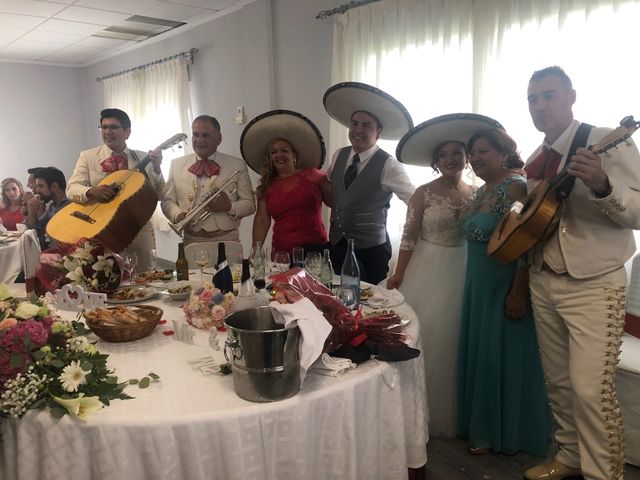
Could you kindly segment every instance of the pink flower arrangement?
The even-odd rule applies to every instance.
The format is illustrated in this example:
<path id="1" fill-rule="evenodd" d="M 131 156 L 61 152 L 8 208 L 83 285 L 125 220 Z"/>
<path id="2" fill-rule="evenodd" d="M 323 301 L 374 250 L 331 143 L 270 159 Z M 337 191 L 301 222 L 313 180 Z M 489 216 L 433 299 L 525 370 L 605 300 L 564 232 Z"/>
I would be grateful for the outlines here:
<path id="1" fill-rule="evenodd" d="M 235 297 L 232 293 L 222 294 L 220 290 L 213 286 L 212 282 L 205 282 L 203 287 L 193 290 L 192 291 L 188 300 L 182 307 L 186 316 L 187 322 L 197 328 L 208 329 L 212 327 L 223 328 L 224 319 L 233 309 Z"/>

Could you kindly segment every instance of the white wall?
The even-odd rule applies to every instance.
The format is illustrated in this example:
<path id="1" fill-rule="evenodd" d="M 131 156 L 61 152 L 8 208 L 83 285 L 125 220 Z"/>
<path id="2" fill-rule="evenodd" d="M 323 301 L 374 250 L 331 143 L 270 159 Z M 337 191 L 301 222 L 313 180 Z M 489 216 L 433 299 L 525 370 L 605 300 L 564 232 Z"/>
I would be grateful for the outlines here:
<path id="1" fill-rule="evenodd" d="M 14 177 L 25 183 L 27 178 L 27 168 L 38 166 L 56 166 L 69 175 L 78 157 L 79 150 L 85 146 L 84 137 L 89 128 L 85 124 L 82 102 L 84 88 L 81 76 L 78 69 L 61 67 L 50 67 L 26 64 L 0 63 L 0 141 L 2 156 L 0 163 L 0 178 Z M 98 126 L 95 122 L 90 126 Z"/>
<path id="2" fill-rule="evenodd" d="M 194 115 L 205 113 L 215 115 L 221 123 L 223 140 L 219 150 L 239 156 L 239 141 L 244 125 L 234 125 L 236 106 L 244 105 L 247 120 L 270 109 L 281 108 L 299 111 L 312 119 L 326 136 L 329 130 L 329 118 L 322 107 L 322 95 L 331 83 L 332 20 L 315 20 L 316 13 L 340 5 L 341 0 L 257 0 L 232 13 L 198 26 L 188 31 L 80 69 L 12 64 L 0 64 L 0 99 L 4 108 L 0 111 L 0 133 L 3 144 L 11 146 L 10 155 L 4 159 L 20 158 L 20 165 L 3 160 L 0 170 L 0 177 L 20 174 L 20 178 L 25 178 L 29 158 L 45 159 L 70 175 L 80 150 L 99 144 L 100 138 L 96 129 L 100 109 L 104 108 L 103 86 L 96 78 L 175 54 L 196 47 L 199 51 L 191 70 L 192 107 Z M 157 238 L 159 257 L 173 259 L 177 253 L 177 235 L 161 232 Z M 241 238 L 247 254 L 251 244 L 251 217 L 242 221 Z M 152 146 L 130 145 L 145 150 Z M 258 175 L 251 175 L 255 186 Z"/>

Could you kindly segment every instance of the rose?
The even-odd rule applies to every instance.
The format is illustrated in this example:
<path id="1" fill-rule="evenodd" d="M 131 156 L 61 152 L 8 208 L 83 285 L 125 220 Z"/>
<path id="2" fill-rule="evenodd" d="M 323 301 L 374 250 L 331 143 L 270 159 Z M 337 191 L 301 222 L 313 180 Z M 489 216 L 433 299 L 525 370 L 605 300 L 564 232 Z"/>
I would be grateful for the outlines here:
<path id="1" fill-rule="evenodd" d="M 52 396 L 55 402 L 62 406 L 73 416 L 85 422 L 89 416 L 94 413 L 103 408 L 104 405 L 97 396 L 84 397 L 84 393 L 80 393 L 77 398 L 68 399 L 64 399 L 54 396 Z"/>
<path id="2" fill-rule="evenodd" d="M 11 317 L 7 318 L 6 318 L 1 321 L 0 322 L 0 330 L 7 330 L 13 327 L 18 323 L 17 319 Z"/>
<path id="3" fill-rule="evenodd" d="M 215 326 L 218 327 L 222 325 L 226 312 L 225 308 L 220 305 L 214 305 L 211 309 L 211 315 Z"/>
<path id="4" fill-rule="evenodd" d="M 37 316 L 40 311 L 40 307 L 31 303 L 25 302 L 21 302 L 18 306 L 15 312 L 15 316 L 22 319 L 28 319 Z"/>

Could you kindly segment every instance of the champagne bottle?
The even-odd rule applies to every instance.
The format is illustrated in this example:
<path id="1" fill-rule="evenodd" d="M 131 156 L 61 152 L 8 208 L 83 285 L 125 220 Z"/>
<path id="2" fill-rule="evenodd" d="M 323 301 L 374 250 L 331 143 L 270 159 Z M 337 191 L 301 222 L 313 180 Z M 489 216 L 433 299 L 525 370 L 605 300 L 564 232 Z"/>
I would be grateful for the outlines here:
<path id="1" fill-rule="evenodd" d="M 239 311 L 266 305 L 268 304 L 268 300 L 261 294 L 256 292 L 253 281 L 250 274 L 250 264 L 249 259 L 244 259 L 242 265 L 242 277 L 239 291 L 234 303 L 234 311 Z"/>
<path id="2" fill-rule="evenodd" d="M 341 286 L 351 288 L 354 290 L 355 302 L 355 307 L 358 308 L 360 301 L 360 272 L 359 267 L 355 253 L 355 245 L 353 239 L 348 239 L 348 249 L 341 270 Z"/>
<path id="3" fill-rule="evenodd" d="M 226 258 L 225 246 L 224 242 L 218 242 L 218 253 L 217 262 L 215 266 L 215 270 L 212 281 L 215 287 L 219 289 L 223 293 L 233 292 L 233 280 L 231 271 Z"/>
<path id="4" fill-rule="evenodd" d="M 184 248 L 184 243 L 178 243 L 178 257 L 175 264 L 177 277 L 177 280 L 189 280 L 189 265 L 185 255 Z"/>
<path id="5" fill-rule="evenodd" d="M 255 287 L 258 289 L 264 289 L 266 285 L 265 274 L 265 267 L 266 259 L 264 250 L 261 241 L 257 241 L 254 251 L 253 262 L 254 274 L 253 278 Z"/>
<path id="6" fill-rule="evenodd" d="M 331 289 L 332 283 L 333 269 L 330 257 L 330 249 L 324 249 L 323 253 L 323 257 L 321 265 L 320 280 L 327 288 Z"/>

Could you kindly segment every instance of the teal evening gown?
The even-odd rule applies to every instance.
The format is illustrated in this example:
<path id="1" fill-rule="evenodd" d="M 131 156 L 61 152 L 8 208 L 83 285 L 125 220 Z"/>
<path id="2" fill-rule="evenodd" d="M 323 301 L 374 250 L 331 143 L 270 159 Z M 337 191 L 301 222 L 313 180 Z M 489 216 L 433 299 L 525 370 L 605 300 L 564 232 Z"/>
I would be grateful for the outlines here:
<path id="1" fill-rule="evenodd" d="M 520 451 L 542 457 L 546 456 L 550 440 L 551 423 L 531 306 L 528 304 L 526 316 L 519 319 L 510 319 L 505 312 L 505 303 L 517 267 L 516 262 L 506 265 L 487 256 L 487 243 L 494 229 L 512 202 L 507 197 L 507 188 L 513 182 L 527 182 L 522 176 L 511 176 L 487 193 L 481 186 L 469 210 L 463 215 L 461 227 L 469 245 L 461 318 L 459 345 L 458 394 L 458 435 L 467 440 L 472 447 L 490 447 L 493 451 L 511 454 Z"/>

